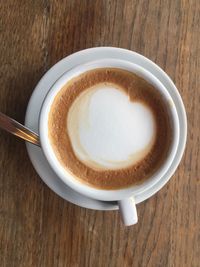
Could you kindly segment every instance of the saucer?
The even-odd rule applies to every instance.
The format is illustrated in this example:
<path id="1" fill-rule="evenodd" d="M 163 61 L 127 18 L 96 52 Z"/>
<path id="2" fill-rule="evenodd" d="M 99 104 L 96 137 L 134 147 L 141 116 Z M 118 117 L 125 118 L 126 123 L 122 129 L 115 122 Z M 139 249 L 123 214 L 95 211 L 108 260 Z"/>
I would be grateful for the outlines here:
<path id="1" fill-rule="evenodd" d="M 176 106 L 181 130 L 180 133 L 179 143 L 176 155 L 174 160 L 167 172 L 157 184 L 141 192 L 134 196 L 136 204 L 137 204 L 151 197 L 164 186 L 174 173 L 182 157 L 186 141 L 187 125 L 185 109 L 181 98 L 177 89 L 172 81 L 166 73 L 157 65 L 145 57 L 137 53 L 125 49 L 109 47 L 99 47 L 83 50 L 73 54 L 63 59 L 53 66 L 41 79 L 34 90 L 28 104 L 25 121 L 25 125 L 38 133 L 38 125 L 39 115 L 42 103 L 47 93 L 55 81 L 65 72 L 76 66 L 87 62 L 105 58 L 114 58 L 129 61 L 141 66 L 149 71 L 161 81 L 168 91 L 172 98 Z M 65 184 L 58 178 L 49 165 L 41 149 L 29 143 L 26 143 L 28 154 L 33 165 L 36 171 L 47 186 L 53 190 L 57 194 L 64 199 L 72 203 L 82 207 L 98 210 L 113 210 L 118 209 L 117 202 L 107 202 L 95 200 L 84 196 L 76 192 Z"/>

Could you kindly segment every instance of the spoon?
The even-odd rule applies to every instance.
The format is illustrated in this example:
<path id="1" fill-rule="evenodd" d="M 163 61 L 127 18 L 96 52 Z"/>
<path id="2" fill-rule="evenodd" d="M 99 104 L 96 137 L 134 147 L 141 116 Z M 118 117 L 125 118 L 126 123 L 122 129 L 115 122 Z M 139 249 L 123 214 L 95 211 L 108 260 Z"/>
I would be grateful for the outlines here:
<path id="1" fill-rule="evenodd" d="M 1 128 L 14 135 L 19 137 L 24 140 L 29 142 L 35 145 L 40 146 L 39 136 L 35 133 L 23 125 L 11 118 L 1 112 L 0 113 L 0 128 Z"/>

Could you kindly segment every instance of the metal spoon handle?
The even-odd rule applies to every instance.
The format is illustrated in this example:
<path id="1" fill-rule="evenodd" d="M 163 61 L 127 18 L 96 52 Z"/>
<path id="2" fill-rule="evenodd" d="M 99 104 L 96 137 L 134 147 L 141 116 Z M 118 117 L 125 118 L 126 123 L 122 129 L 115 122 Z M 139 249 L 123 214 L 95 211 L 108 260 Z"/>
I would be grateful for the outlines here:
<path id="1" fill-rule="evenodd" d="M 1 128 L 14 135 L 19 137 L 24 140 L 29 142 L 35 145 L 40 146 L 39 136 L 35 133 L 23 125 L 11 118 L 0 112 L 0 128 Z"/>

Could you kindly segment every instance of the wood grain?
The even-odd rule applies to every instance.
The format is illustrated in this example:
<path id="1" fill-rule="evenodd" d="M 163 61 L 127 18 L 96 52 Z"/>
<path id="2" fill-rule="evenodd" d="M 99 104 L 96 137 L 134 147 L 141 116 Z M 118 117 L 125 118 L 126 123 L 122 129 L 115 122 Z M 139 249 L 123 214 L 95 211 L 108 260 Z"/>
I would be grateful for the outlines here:
<path id="1" fill-rule="evenodd" d="M 188 137 L 186 151 L 180 166 L 171 180 L 158 194 L 138 206 L 139 222 L 135 227 L 126 228 L 122 225 L 117 212 L 104 212 L 87 210 L 68 203 L 57 196 L 43 183 L 34 170 L 28 158 L 24 143 L 0 130 L 0 266 L 7 267 L 52 266 L 65 267 L 87 266 L 118 267 L 124 266 L 145 267 L 200 267 L 200 122 L 200 0 L 168 0 L 95 0 L 37 0 L 33 1 L 21 0 L 0 0 L 0 110 L 23 122 L 28 100 L 38 80 L 52 65 L 62 58 L 76 51 L 93 46 L 116 46 L 130 49 L 149 57 L 164 69 L 175 82 L 180 91 L 186 107 L 188 119 Z"/>

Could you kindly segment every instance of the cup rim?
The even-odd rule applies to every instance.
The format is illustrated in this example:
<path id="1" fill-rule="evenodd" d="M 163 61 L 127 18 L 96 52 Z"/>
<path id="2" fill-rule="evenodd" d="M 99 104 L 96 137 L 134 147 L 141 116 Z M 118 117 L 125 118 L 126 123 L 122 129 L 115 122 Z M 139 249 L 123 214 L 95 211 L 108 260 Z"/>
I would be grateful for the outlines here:
<path id="1" fill-rule="evenodd" d="M 177 150 L 179 137 L 179 121 L 176 107 L 169 93 L 162 83 L 151 73 L 149 71 L 138 65 L 125 60 L 111 59 L 108 58 L 99 60 L 91 61 L 84 64 L 81 64 L 73 68 L 66 72 L 60 77 L 56 81 L 51 87 L 44 100 L 40 111 L 39 120 L 39 133 L 42 149 L 45 156 L 51 167 L 62 181 L 76 191 L 82 194 L 95 199 L 109 201 L 120 200 L 139 193 L 155 185 L 163 176 L 169 168 L 175 156 Z M 174 136 L 169 153 L 166 159 L 159 169 L 149 178 L 142 183 L 125 188 L 114 190 L 98 189 L 82 183 L 63 167 L 54 153 L 48 138 L 48 115 L 55 96 L 56 96 L 60 89 L 71 79 L 89 70 L 101 68 L 105 68 L 108 67 L 113 67 L 130 71 L 136 74 L 146 80 L 151 84 L 165 96 L 166 100 L 170 101 L 169 109 L 172 116 L 174 132 Z"/>

